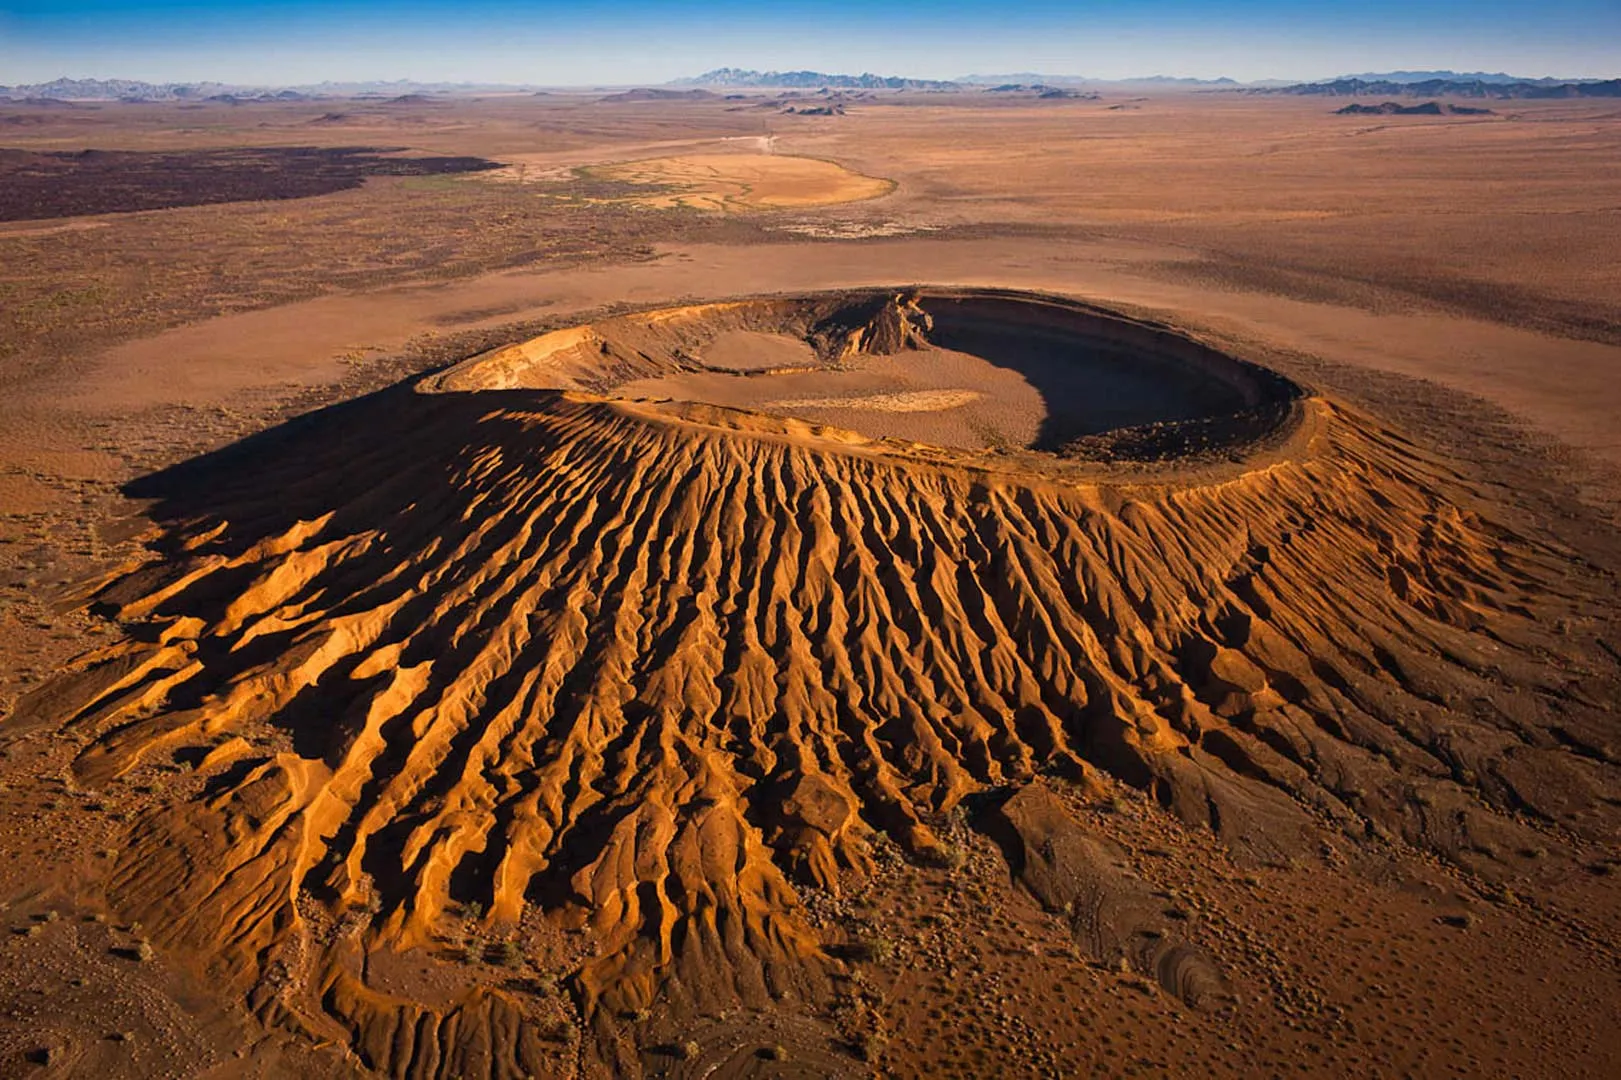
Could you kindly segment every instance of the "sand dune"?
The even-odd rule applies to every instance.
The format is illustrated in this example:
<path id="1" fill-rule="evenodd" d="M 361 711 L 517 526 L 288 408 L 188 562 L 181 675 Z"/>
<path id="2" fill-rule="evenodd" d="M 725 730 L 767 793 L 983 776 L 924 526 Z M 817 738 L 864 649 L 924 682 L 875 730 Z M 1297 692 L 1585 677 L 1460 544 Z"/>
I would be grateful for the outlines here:
<path id="1" fill-rule="evenodd" d="M 1570 696 L 1543 648 L 1559 616 L 1579 611 L 1584 566 L 1498 522 L 1455 469 L 1358 411 L 1154 326 L 1043 298 L 922 292 L 706 304 L 618 318 L 501 349 L 152 482 L 168 532 L 163 560 L 122 573 L 94 595 L 129 633 L 22 703 L 19 713 L 84 736 L 77 782 L 101 790 L 176 760 L 193 767 L 188 796 L 135 822 L 110 882 L 113 901 L 171 948 L 209 959 L 220 987 L 266 1019 L 351 1048 L 368 1067 L 400 1075 L 549 1074 L 579 1050 L 617 1061 L 611 1019 L 660 999 L 696 1013 L 779 999 L 827 1003 L 864 944 L 811 917 L 811 897 L 858 892 L 890 848 L 940 866 L 955 858 L 941 817 L 968 809 L 1001 844 L 1022 887 L 1068 917 L 1077 945 L 1101 963 L 1125 960 L 1198 1009 L 1224 998 L 1223 957 L 1185 943 L 1141 884 L 1050 790 L 1097 802 L 1136 788 L 1254 862 L 1292 858 L 1326 827 L 1348 838 L 1395 837 L 1474 874 L 1500 872 L 1485 852 L 1530 844 L 1524 809 L 1581 835 L 1597 765 L 1529 732 L 1557 726 L 1567 744 L 1603 746 L 1604 709 Z M 1012 454 L 926 446 L 693 400 L 630 400 L 619 392 L 636 380 L 701 371 L 704 343 L 745 331 L 804 340 L 826 380 L 866 356 L 928 361 L 942 340 L 985 347 L 998 329 L 1012 345 L 992 357 L 1049 392 L 1053 335 L 1088 335 L 1113 372 L 1126 345 L 1165 390 L 1130 426 L 1075 436 L 1088 411 L 1039 394 L 1046 433 Z M 533 970 L 558 971 L 592 1027 L 581 1034 L 490 965 L 457 961 L 468 922 L 507 941 Z M 436 995 L 408 992 L 390 966 L 416 954 L 460 972 Z M 776 383 L 768 364 L 750 375 L 731 357 L 718 378 Z M 567 929 L 588 927 L 595 952 L 571 952 Z"/>

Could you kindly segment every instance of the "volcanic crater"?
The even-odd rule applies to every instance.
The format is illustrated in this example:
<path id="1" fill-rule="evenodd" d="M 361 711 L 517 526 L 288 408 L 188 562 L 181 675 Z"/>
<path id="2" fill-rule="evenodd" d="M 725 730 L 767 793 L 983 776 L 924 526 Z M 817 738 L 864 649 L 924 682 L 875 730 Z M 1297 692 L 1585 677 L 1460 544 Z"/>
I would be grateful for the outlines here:
<path id="1" fill-rule="evenodd" d="M 1240 865 L 1267 865 L 1338 843 L 1403 845 L 1489 881 L 1511 871 L 1509 851 L 1568 858 L 1556 836 L 1586 836 L 1608 774 L 1605 709 L 1549 659 L 1550 627 L 1583 615 L 1590 572 L 1574 555 L 1501 520 L 1462 468 L 1357 409 L 1164 327 L 1058 298 L 982 290 L 910 289 L 735 300 L 615 316 L 482 354 L 409 384 L 323 411 L 138 484 L 163 529 L 148 563 L 124 568 L 87 595 L 127 633 L 21 703 L 18 726 L 53 724 L 82 742 L 75 782 L 101 792 L 183 765 L 171 799 L 135 817 L 108 883 L 109 902 L 260 1015 L 394 1075 L 557 1075 L 583 1056 L 631 1073 L 655 1067 L 624 1025 L 795 1001 L 822 1008 L 882 949 L 824 911 L 899 859 L 952 873 L 963 837 L 989 838 L 1017 884 L 1063 921 L 1087 959 L 1144 973 L 1192 1009 L 1222 1008 L 1231 958 L 1195 941 L 1086 814 L 1134 791 L 1212 838 Z M 787 1048 L 798 1068 L 825 1076 L 857 1067 L 817 1030 Z M 658 1068 L 732 1061 L 737 1045 L 681 1045 Z M 834 1033 L 859 1046 L 860 1007 Z M 467 940 L 502 942 L 499 965 Z"/>
<path id="2" fill-rule="evenodd" d="M 1057 298 L 988 290 L 913 289 L 743 300 L 654 310 L 564 329 L 471 358 L 419 385 L 427 392 L 526 388 L 591 392 L 620 399 L 704 404 L 789 418 L 862 436 L 970 450 L 1034 450 L 1071 458 L 1102 456 L 1177 458 L 1232 451 L 1275 437 L 1288 427 L 1301 391 L 1286 379 L 1160 327 Z"/>

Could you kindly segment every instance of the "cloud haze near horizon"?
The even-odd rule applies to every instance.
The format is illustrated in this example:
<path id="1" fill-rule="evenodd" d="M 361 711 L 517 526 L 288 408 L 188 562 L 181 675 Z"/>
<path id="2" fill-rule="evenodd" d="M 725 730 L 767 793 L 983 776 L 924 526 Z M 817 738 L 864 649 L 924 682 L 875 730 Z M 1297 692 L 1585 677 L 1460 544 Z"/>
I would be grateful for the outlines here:
<path id="1" fill-rule="evenodd" d="M 394 80 L 565 85 L 656 83 L 722 66 L 951 78 L 969 73 L 1034 72 L 1113 78 L 1159 74 L 1196 77 L 1315 79 L 1353 72 L 1410 69 L 1488 70 L 1527 76 L 1613 77 L 1621 72 L 1621 5 L 1614 0 L 1571 0 L 1539 8 L 1519 0 L 1436 0 L 1420 5 L 1392 0 L 1047 0 L 1000 5 L 978 0 L 895 0 L 882 6 L 865 2 L 629 0 L 613 7 L 513 0 L 469 0 L 459 5 L 401 0 L 0 0 L 0 83 L 38 82 L 61 76 L 283 85 L 332 80 Z"/>

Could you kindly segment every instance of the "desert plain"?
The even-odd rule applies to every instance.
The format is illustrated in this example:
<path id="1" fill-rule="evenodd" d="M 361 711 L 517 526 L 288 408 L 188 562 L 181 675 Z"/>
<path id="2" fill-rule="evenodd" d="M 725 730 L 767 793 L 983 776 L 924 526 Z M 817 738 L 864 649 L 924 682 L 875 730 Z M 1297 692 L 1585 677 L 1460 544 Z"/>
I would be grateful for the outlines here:
<path id="1" fill-rule="evenodd" d="M 15 1076 L 1606 1076 L 1621 1070 L 1621 783 L 1615 515 L 1621 495 L 1621 112 L 1600 101 L 1501 101 L 1491 115 L 1341 116 L 1325 101 L 1234 93 L 1107 94 L 1094 100 L 905 92 L 841 99 L 628 92 L 235 103 L 0 103 L 0 1061 Z"/>

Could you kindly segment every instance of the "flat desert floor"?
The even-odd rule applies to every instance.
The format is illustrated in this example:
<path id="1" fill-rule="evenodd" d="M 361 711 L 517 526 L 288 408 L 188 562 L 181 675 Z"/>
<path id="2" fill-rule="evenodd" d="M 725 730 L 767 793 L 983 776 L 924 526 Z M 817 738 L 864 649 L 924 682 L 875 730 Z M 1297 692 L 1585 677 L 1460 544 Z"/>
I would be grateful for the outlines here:
<path id="1" fill-rule="evenodd" d="M 1621 1074 L 1621 712 L 1621 541 L 1621 112 L 1592 101 L 1499 102 L 1494 116 L 1337 116 L 1326 102 L 1226 93 L 1047 101 L 979 94 L 866 96 L 823 109 L 765 94 L 674 100 L 575 94 L 232 104 L 0 103 L 0 966 L 0 1073 L 10 1076 L 1257 1076 L 1597 1076 Z M 1066 351 L 1100 333 L 1109 343 L 1078 368 Z"/>

